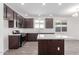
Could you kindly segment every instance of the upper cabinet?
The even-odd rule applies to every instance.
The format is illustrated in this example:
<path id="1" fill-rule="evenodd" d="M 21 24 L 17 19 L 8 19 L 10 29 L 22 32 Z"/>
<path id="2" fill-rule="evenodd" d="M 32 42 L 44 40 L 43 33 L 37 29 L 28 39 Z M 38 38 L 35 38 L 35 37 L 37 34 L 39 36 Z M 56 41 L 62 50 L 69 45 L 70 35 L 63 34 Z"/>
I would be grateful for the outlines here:
<path id="1" fill-rule="evenodd" d="M 48 28 L 53 28 L 53 18 L 46 18 L 45 21 L 45 27 Z"/>
<path id="2" fill-rule="evenodd" d="M 16 26 L 16 27 L 21 28 L 33 28 L 33 18 L 23 18 L 22 16 L 18 15 L 17 14 Z"/>
<path id="3" fill-rule="evenodd" d="M 24 19 L 23 29 L 24 28 L 33 28 L 33 18 L 28 18 Z"/>
<path id="4" fill-rule="evenodd" d="M 8 18 L 7 17 L 7 7 L 4 3 L 4 19 Z"/>
<path id="5" fill-rule="evenodd" d="M 19 28 L 23 28 L 23 24 L 24 20 L 23 22 L 24 18 L 13 10 L 5 4 L 4 5 L 4 20 L 8 20 L 8 27 L 10 28 L 14 28 L 14 26 L 18 27 Z"/>
<path id="6" fill-rule="evenodd" d="M 8 20 L 8 27 L 10 28 L 14 28 L 14 11 L 6 5 L 4 3 L 4 20 Z"/>
<path id="7" fill-rule="evenodd" d="M 17 20 L 17 13 L 15 12 L 13 12 L 13 19 L 16 20 Z"/>
<path id="8" fill-rule="evenodd" d="M 18 13 L 16 23 L 16 27 L 21 28 L 23 28 L 23 24 L 24 18 L 20 15 Z"/>
<path id="9" fill-rule="evenodd" d="M 13 14 L 13 10 L 11 8 L 7 7 L 7 19 L 9 20 L 13 20 L 14 18 Z"/>
<path id="10" fill-rule="evenodd" d="M 10 28 L 14 28 L 14 21 L 12 20 L 8 20 L 8 27 Z"/>
<path id="11" fill-rule="evenodd" d="M 12 20 L 16 19 L 17 13 L 10 8 L 5 4 L 4 5 L 4 19 L 7 20 Z"/>

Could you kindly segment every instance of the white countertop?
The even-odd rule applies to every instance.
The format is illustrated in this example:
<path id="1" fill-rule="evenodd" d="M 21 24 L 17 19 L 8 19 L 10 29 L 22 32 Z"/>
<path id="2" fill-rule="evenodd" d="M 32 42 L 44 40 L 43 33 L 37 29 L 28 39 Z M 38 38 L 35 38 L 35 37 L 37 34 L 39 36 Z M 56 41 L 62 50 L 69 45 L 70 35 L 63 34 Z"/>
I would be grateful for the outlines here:
<path id="1" fill-rule="evenodd" d="M 57 34 L 38 34 L 37 38 L 38 40 L 47 39 L 59 39 L 63 40 L 61 39 L 70 40 L 68 39 L 73 40 L 71 39 L 75 40 L 76 38 L 65 35 Z M 78 40 L 78 39 L 77 38 L 77 40 Z"/>

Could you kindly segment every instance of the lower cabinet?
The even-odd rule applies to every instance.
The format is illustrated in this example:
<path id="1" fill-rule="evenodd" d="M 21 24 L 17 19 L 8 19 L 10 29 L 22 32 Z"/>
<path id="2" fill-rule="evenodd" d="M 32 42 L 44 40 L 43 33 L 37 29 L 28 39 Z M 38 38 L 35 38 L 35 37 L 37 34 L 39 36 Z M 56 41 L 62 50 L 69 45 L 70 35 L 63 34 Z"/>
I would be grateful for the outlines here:
<path id="1" fill-rule="evenodd" d="M 28 42 L 26 41 L 28 41 L 28 36 L 27 38 L 28 34 L 26 32 L 26 35 L 24 37 L 24 41 Z"/>
<path id="2" fill-rule="evenodd" d="M 48 54 L 47 50 L 48 52 L 48 46 L 47 48 L 48 42 L 49 41 L 43 40 L 38 40 L 38 54 L 41 55 L 47 55 Z"/>
<path id="3" fill-rule="evenodd" d="M 54 40 L 45 40 L 47 39 L 43 40 L 42 38 L 42 40 L 38 40 L 38 54 L 41 55 L 64 55 L 64 40 L 59 39 L 61 40 L 59 40 L 55 39 L 57 40 L 52 39 Z"/>
<path id="4" fill-rule="evenodd" d="M 19 36 L 9 35 L 9 49 L 15 49 L 19 48 L 20 44 L 20 34 Z"/>
<path id="5" fill-rule="evenodd" d="M 37 41 L 37 37 L 38 33 L 28 33 L 27 36 L 27 40 L 30 41 Z"/>

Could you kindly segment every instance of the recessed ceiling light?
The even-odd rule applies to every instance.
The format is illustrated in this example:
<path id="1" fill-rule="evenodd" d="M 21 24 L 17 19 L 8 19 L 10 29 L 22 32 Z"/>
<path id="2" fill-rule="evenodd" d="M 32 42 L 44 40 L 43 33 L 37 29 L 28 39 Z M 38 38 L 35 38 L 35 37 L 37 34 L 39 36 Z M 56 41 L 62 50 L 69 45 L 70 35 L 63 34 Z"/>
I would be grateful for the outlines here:
<path id="1" fill-rule="evenodd" d="M 63 3 L 58 3 L 59 6 L 63 5 L 61 4 Z"/>
<path id="2" fill-rule="evenodd" d="M 44 6 L 47 4 L 45 3 L 41 4 Z"/>
<path id="3" fill-rule="evenodd" d="M 21 3 L 21 5 L 24 5 L 24 3 Z"/>

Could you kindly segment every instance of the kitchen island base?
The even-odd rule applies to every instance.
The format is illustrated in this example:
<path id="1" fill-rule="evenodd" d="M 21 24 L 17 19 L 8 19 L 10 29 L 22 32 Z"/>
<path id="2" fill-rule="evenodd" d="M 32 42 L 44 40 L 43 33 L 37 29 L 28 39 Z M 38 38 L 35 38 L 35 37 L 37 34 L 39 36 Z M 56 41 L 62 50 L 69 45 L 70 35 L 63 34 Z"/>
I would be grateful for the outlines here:
<path id="1" fill-rule="evenodd" d="M 51 39 L 45 40 L 47 39 L 41 39 L 43 40 L 38 40 L 38 55 L 64 55 L 64 39 L 57 39 L 53 40 L 55 39 L 49 40 Z"/>

